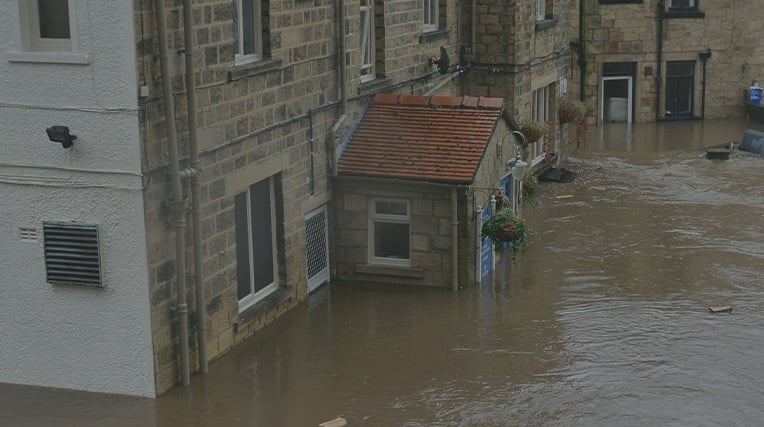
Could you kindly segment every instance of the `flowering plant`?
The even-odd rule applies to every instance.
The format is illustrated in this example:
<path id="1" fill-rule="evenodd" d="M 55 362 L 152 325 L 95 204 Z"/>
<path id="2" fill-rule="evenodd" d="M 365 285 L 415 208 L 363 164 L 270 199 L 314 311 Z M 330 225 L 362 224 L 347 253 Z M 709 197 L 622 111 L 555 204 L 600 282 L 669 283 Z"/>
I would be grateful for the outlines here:
<path id="1" fill-rule="evenodd" d="M 490 238 L 494 246 L 494 251 L 499 254 L 503 253 L 505 243 L 510 243 L 513 259 L 519 251 L 527 245 L 526 238 L 526 226 L 525 219 L 518 216 L 509 208 L 503 208 L 498 210 L 495 214 L 482 225 L 481 234 L 481 241 Z"/>

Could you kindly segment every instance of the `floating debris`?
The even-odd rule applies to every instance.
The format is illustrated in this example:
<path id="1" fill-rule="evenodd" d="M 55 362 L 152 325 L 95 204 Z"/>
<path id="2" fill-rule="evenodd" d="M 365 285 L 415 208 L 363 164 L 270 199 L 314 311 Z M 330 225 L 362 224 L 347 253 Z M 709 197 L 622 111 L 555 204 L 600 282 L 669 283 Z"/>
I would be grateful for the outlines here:
<path id="1" fill-rule="evenodd" d="M 709 312 L 714 313 L 731 313 L 732 311 L 732 307 L 730 306 L 709 306 L 708 308 Z"/>
<path id="2" fill-rule="evenodd" d="M 550 168 L 540 175 L 539 180 L 543 182 L 550 182 L 569 183 L 573 181 L 576 177 L 576 173 L 564 168 Z"/>
<path id="3" fill-rule="evenodd" d="M 347 422 L 343 417 L 340 417 L 324 422 L 318 425 L 318 427 L 345 427 L 347 426 Z"/>
<path id="4" fill-rule="evenodd" d="M 574 196 L 572 195 L 562 195 L 560 196 L 556 196 L 556 199 L 564 199 L 571 198 Z"/>

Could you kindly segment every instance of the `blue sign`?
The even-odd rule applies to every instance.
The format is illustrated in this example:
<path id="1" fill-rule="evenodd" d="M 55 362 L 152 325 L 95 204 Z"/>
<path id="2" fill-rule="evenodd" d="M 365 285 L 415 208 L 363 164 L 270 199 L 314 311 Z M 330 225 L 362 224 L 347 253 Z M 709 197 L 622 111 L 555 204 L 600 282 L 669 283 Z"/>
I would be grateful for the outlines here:
<path id="1" fill-rule="evenodd" d="M 481 279 L 487 274 L 493 270 L 494 261 L 493 260 L 494 253 L 492 240 L 490 238 L 486 238 L 482 243 L 481 250 Z M 481 224 L 488 220 L 492 215 L 492 210 L 489 205 L 482 213 L 481 218 Z"/>

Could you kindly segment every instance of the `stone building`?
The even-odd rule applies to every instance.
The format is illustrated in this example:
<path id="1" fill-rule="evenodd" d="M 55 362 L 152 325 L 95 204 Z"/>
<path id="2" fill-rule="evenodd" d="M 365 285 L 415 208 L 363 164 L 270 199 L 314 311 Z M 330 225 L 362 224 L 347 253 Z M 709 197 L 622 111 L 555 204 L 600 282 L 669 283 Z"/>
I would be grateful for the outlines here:
<path id="1" fill-rule="evenodd" d="M 332 200 L 338 196 L 337 162 L 375 93 L 503 98 L 507 117 L 503 135 L 518 127 L 512 117 L 552 120 L 558 96 L 566 93 L 569 64 L 568 1 L 426 0 L 419 2 L 352 0 L 295 2 L 284 0 L 206 0 L 113 2 L 10 0 L 0 2 L 0 123 L 13 143 L 0 156 L 4 200 L 0 224 L 2 324 L 2 358 L 14 367 L 0 372 L 0 381 L 152 397 L 190 379 L 190 372 L 206 370 L 206 364 L 295 306 L 333 275 Z M 507 156 L 515 152 L 509 137 L 501 139 Z M 462 212 L 467 219 L 474 208 L 465 199 Z M 506 173 L 499 163 L 485 174 Z M 543 145 L 530 150 L 538 163 Z"/>
<path id="2" fill-rule="evenodd" d="M 589 123 L 709 119 L 743 115 L 745 89 L 764 76 L 759 72 L 764 64 L 764 48 L 760 42 L 763 27 L 753 2 L 741 0 L 577 0 L 573 6 L 572 35 L 577 52 L 575 86 L 584 88 L 580 91 L 588 105 Z"/>

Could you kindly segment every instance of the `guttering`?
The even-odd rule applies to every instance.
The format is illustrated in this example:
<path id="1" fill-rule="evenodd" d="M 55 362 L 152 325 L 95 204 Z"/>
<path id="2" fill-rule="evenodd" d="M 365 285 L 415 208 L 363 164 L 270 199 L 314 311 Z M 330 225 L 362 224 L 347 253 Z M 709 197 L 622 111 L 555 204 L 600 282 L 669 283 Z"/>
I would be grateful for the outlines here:
<path id="1" fill-rule="evenodd" d="M 197 109 L 194 66 L 194 47 L 192 5 L 190 0 L 183 0 L 183 18 L 185 57 L 185 78 L 188 118 L 189 136 L 189 154 L 191 174 L 190 181 L 192 205 L 193 251 L 196 313 L 197 317 L 197 335 L 199 366 L 200 372 L 204 374 L 208 373 L 208 367 L 206 325 L 206 302 L 204 288 L 201 215 L 200 165 L 197 129 Z"/>
<path id="2" fill-rule="evenodd" d="M 658 3 L 658 25 L 657 44 L 658 42 L 657 51 L 656 80 L 656 103 L 655 118 L 656 122 L 660 120 L 661 91 L 662 79 L 661 75 L 662 73 L 663 37 L 663 28 L 664 26 L 663 22 L 665 18 L 665 0 L 660 0 Z"/>
<path id="3" fill-rule="evenodd" d="M 340 91 L 340 115 L 330 130 L 326 147 L 328 153 L 329 171 L 330 176 L 336 174 L 336 155 L 335 140 L 337 132 L 347 116 L 348 104 L 348 99 L 346 85 L 346 73 L 347 75 L 345 56 L 346 47 L 345 26 L 345 4 L 344 0 L 337 0 L 337 31 L 338 47 L 337 58 L 339 71 L 338 76 L 338 84 Z M 330 180 L 327 180 L 327 186 L 330 186 Z"/>
<path id="4" fill-rule="evenodd" d="M 190 384 L 188 333 L 188 309 L 186 301 L 185 228 L 185 201 L 183 197 L 178 155 L 178 144 L 176 130 L 175 106 L 171 84 L 171 77 L 169 67 L 164 5 L 164 1 L 154 1 L 160 54 L 160 61 L 162 96 L 164 108 L 169 160 L 171 187 L 172 194 L 168 204 L 170 208 L 175 229 L 175 255 L 177 295 L 176 310 L 178 317 L 180 364 L 180 373 L 182 384 L 186 386 Z"/>
<path id="5" fill-rule="evenodd" d="M 701 120 L 705 120 L 705 112 L 706 90 L 707 66 L 707 62 L 711 55 L 711 51 L 709 47 L 706 51 L 699 53 L 699 57 L 702 61 L 703 68 L 702 71 L 702 79 L 701 106 Z"/>

